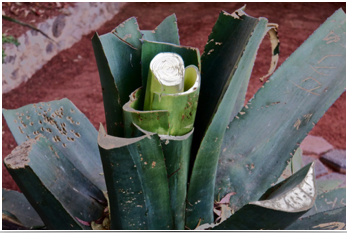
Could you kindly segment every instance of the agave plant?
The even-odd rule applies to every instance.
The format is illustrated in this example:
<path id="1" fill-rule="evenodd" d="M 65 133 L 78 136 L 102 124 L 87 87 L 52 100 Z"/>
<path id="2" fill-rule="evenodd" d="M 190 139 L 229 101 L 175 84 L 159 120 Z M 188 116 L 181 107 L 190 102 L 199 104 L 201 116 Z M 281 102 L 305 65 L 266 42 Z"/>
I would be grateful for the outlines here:
<path id="1" fill-rule="evenodd" d="M 168 16 L 154 31 L 140 30 L 134 17 L 127 20 L 105 35 L 94 34 L 92 42 L 100 76 L 105 110 L 107 131 L 100 125 L 99 133 L 82 113 L 68 99 L 28 105 L 14 110 L 3 110 L 3 114 L 18 145 L 4 160 L 5 165 L 23 193 L 3 189 L 3 221 L 27 228 L 68 229 L 178 230 L 193 229 L 233 230 L 238 229 L 345 229 L 345 188 L 340 188 L 337 182 L 319 182 L 315 180 L 314 163 L 302 168 L 300 143 L 335 100 L 346 90 L 345 13 L 339 9 L 323 24 L 277 69 L 248 103 L 244 105 L 245 95 L 258 47 L 266 34 L 270 35 L 273 56 L 269 76 L 274 70 L 278 59 L 279 47 L 276 24 L 270 24 L 267 19 L 250 17 L 242 7 L 231 14 L 222 11 L 209 37 L 201 58 L 198 49 L 180 45 L 175 15 Z"/>

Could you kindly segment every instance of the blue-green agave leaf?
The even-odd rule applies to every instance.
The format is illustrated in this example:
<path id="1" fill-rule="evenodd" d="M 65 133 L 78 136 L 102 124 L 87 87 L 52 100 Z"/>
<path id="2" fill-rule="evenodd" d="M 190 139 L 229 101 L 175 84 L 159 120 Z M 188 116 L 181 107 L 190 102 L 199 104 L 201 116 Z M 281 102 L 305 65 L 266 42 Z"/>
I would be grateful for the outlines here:
<path id="1" fill-rule="evenodd" d="M 346 15 L 341 9 L 336 12 L 309 37 L 275 72 L 265 84 L 242 110 L 237 117 L 229 125 L 224 136 L 218 163 L 218 169 L 215 190 L 215 198 L 231 192 L 237 192 L 230 199 L 230 207 L 236 211 L 244 205 L 259 198 L 267 188 L 276 182 L 298 147 L 307 134 L 339 96 L 345 91 L 346 81 L 346 69 L 345 30 Z"/>
<path id="2" fill-rule="evenodd" d="M 293 174 L 295 173 L 303 167 L 302 156 L 302 151 L 300 147 L 298 147 L 290 162 L 282 173 L 277 182 L 278 183 L 284 180 L 289 177 Z M 317 189 L 318 191 L 318 188 Z"/>
<path id="3" fill-rule="evenodd" d="M 283 230 L 291 224 L 306 212 L 314 205 L 317 193 L 316 192 L 314 168 L 314 164 L 309 164 L 284 181 L 271 188 L 257 201 L 249 203 L 237 211 L 229 218 L 212 229 L 215 230 Z"/>
<path id="4" fill-rule="evenodd" d="M 19 221 L 19 224 L 29 229 L 42 228 L 45 226 L 40 217 L 35 210 L 30 204 L 23 194 L 14 190 L 2 189 L 2 205 L 3 221 L 4 219 L 4 215 L 12 219 Z"/>
<path id="5" fill-rule="evenodd" d="M 122 106 L 128 101 L 128 98 L 132 91 L 141 86 L 141 68 L 140 64 L 141 52 L 139 49 L 132 46 L 112 33 L 105 34 L 100 36 L 96 33 L 92 39 L 93 48 L 97 63 L 102 89 L 106 119 L 107 131 L 110 135 L 117 136 L 124 136 Z"/>
<path id="6" fill-rule="evenodd" d="M 154 30 L 140 30 L 143 35 L 143 39 L 147 40 L 148 41 L 155 41 L 159 42 L 170 43 L 178 45 L 180 45 L 179 38 L 177 23 L 177 19 L 175 14 L 172 14 L 164 19 L 161 24 L 157 26 Z"/>
<path id="7" fill-rule="evenodd" d="M 96 186 L 81 173 L 59 149 L 55 144 L 40 134 L 34 139 L 30 139 L 15 148 L 4 160 L 4 165 L 19 187 L 29 202 L 34 208 L 48 229 L 62 230 L 83 229 L 90 229 L 90 227 L 84 223 L 94 221 L 102 217 L 107 202 L 101 190 Z"/>
<path id="8" fill-rule="evenodd" d="M 142 38 L 142 35 L 139 29 L 139 27 L 137 21 L 135 17 L 131 17 L 119 25 L 111 32 L 123 41 L 124 41 L 128 43 L 134 47 L 139 50 L 141 49 L 141 43 L 140 39 Z"/>
<path id="9" fill-rule="evenodd" d="M 172 213 L 171 211 L 167 173 L 162 149 L 159 137 L 155 134 L 142 136 L 135 138 L 120 138 L 107 135 L 101 125 L 98 140 L 100 152 L 103 164 L 109 199 L 111 218 L 111 229 L 134 230 L 155 230 L 172 229 L 173 225 Z"/>
<path id="10" fill-rule="evenodd" d="M 321 193 L 325 193 L 332 190 L 339 188 L 345 187 L 344 182 L 341 180 L 317 180 L 317 189 L 319 194 Z"/>
<path id="11" fill-rule="evenodd" d="M 33 139 L 39 134 L 44 135 L 51 143 L 55 145 L 58 150 L 71 161 L 78 170 L 98 187 L 102 190 L 106 190 L 104 177 L 99 175 L 102 173 L 102 166 L 97 143 L 97 132 L 95 128 L 83 113 L 69 100 L 65 99 L 48 102 L 43 102 L 35 104 L 30 104 L 17 109 L 11 110 L 3 109 L 3 115 L 16 141 L 19 145 L 29 139 Z"/>
<path id="12" fill-rule="evenodd" d="M 209 41 L 202 56 L 201 88 L 196 121 L 194 126 L 196 131 L 194 135 L 191 164 L 194 164 L 189 184 L 187 201 L 186 224 L 188 228 L 193 229 L 198 223 L 200 218 L 202 223 L 212 223 L 213 221 L 214 189 L 217 165 L 220 149 L 226 128 L 240 92 L 244 83 L 249 80 L 254 62 L 256 53 L 259 45 L 266 33 L 267 20 L 263 18 L 257 19 L 247 16 L 241 9 L 231 14 L 222 11 L 209 39 Z M 196 158 L 193 156 L 197 150 Z M 195 149 L 194 146 L 201 146 Z"/>
<path id="13" fill-rule="evenodd" d="M 163 151 L 167 172 L 168 176 L 170 197 L 171 206 L 172 210 L 173 222 L 173 229 L 178 230 L 185 230 L 185 212 L 186 204 L 187 186 L 188 176 L 190 157 L 190 152 L 194 129 L 185 135 L 179 136 L 159 135 L 161 144 Z M 150 135 L 151 132 L 144 130 L 137 125 L 134 125 L 138 130 L 141 135 Z"/>
<path id="14" fill-rule="evenodd" d="M 346 188 L 340 188 L 327 192 L 319 194 L 314 205 L 310 210 L 288 227 L 287 226 L 286 230 L 339 230 L 346 229 Z"/>

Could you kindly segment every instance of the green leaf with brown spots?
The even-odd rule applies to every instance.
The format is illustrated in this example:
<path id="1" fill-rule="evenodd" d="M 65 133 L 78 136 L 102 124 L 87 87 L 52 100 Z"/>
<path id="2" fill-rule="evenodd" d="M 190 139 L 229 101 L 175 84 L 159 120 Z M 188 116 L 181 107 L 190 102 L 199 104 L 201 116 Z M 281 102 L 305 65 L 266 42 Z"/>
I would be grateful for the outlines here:
<path id="1" fill-rule="evenodd" d="M 142 136 L 135 138 L 120 138 L 107 135 L 102 125 L 99 132 L 98 142 L 104 170 L 109 199 L 111 219 L 111 224 L 110 229 L 115 230 L 119 229 L 126 230 L 165 230 L 172 229 L 173 223 L 170 200 L 167 173 L 162 149 L 159 137 L 155 134 Z"/>
<path id="2" fill-rule="evenodd" d="M 90 222 L 98 219 L 102 216 L 107 203 L 102 192 L 76 168 L 55 144 L 40 134 L 34 139 L 30 139 L 15 148 L 4 160 L 4 165 L 12 177 L 31 205 L 38 214 L 48 229 L 54 230 L 91 229 L 88 225 L 83 224 L 83 222 Z"/>
<path id="3" fill-rule="evenodd" d="M 97 132 L 95 128 L 83 113 L 69 100 L 65 99 L 48 102 L 43 102 L 35 104 L 30 104 L 17 109 L 11 110 L 3 109 L 3 114 L 12 134 L 16 140 L 17 144 L 21 144 L 29 139 L 35 138 L 36 135 L 41 134 L 45 136 L 51 143 L 55 145 L 58 150 L 71 161 L 78 170 L 98 187 L 102 190 L 106 190 L 104 177 L 99 174 L 102 173 L 102 166 L 97 143 Z"/>
<path id="4" fill-rule="evenodd" d="M 329 18 L 279 67 L 271 77 L 242 110 L 236 119 L 231 122 L 226 130 L 219 159 L 215 191 L 215 198 L 231 192 L 237 192 L 230 198 L 230 207 L 236 211 L 249 202 L 258 200 L 268 187 L 276 182 L 302 141 L 327 110 L 345 90 L 346 82 L 346 51 L 344 43 L 346 38 L 345 13 L 340 9 Z"/>

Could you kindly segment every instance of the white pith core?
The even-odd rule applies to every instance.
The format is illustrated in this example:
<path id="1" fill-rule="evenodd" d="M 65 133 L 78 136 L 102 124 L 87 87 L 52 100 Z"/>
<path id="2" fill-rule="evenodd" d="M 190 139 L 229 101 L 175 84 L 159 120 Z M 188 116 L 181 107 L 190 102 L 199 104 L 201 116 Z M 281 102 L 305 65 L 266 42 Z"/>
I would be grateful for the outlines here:
<path id="1" fill-rule="evenodd" d="M 150 64 L 150 68 L 155 76 L 162 85 L 167 86 L 175 86 L 181 84 L 182 84 L 181 90 L 182 88 L 183 90 L 184 67 L 184 63 L 182 59 L 178 54 L 167 52 L 163 53 L 160 53 L 153 58 Z"/>
<path id="2" fill-rule="evenodd" d="M 185 70 L 193 68 L 195 71 L 196 75 L 196 79 L 194 85 L 189 89 L 185 91 L 180 93 L 170 94 L 164 94 L 161 96 L 172 96 L 185 95 L 189 94 L 193 92 L 198 88 L 200 87 L 200 78 L 201 80 L 199 69 L 194 65 L 190 65 L 186 67 Z"/>

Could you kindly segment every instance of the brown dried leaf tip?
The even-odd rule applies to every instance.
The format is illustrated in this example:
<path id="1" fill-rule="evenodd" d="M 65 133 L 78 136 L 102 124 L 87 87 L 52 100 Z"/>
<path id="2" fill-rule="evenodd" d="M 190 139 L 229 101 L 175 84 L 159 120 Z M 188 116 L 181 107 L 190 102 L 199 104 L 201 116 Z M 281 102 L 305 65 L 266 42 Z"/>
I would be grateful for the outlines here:
<path id="1" fill-rule="evenodd" d="M 28 165 L 29 161 L 30 161 L 29 157 L 28 157 L 31 150 L 33 144 L 37 144 L 35 143 L 41 138 L 39 137 L 44 137 L 41 135 L 39 135 L 34 138 L 36 139 L 30 139 L 18 146 L 4 159 L 4 163 L 6 167 L 13 169 L 23 168 Z"/>

